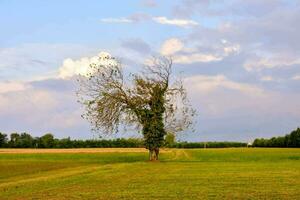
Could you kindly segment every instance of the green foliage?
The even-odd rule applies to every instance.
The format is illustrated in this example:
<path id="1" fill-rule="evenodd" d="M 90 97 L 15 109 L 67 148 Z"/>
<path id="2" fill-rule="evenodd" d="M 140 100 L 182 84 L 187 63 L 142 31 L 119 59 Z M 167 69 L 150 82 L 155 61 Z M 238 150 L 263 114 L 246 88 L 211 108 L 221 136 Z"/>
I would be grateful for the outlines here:
<path id="1" fill-rule="evenodd" d="M 175 142 L 175 134 L 171 133 L 167 133 L 165 137 L 165 145 L 166 147 L 170 147 L 174 146 Z"/>
<path id="2" fill-rule="evenodd" d="M 0 132 L 0 147 L 6 147 L 7 141 L 7 135 L 3 133 Z"/>
<path id="3" fill-rule="evenodd" d="M 34 147 L 34 140 L 30 134 L 24 132 L 24 133 L 19 134 L 17 133 L 12 133 L 10 136 L 9 147 L 16 148 L 27 148 Z"/>
<path id="4" fill-rule="evenodd" d="M 154 85 L 152 85 L 151 92 L 152 92 L 151 97 L 149 101 L 149 108 L 143 109 L 137 109 L 138 116 L 140 117 L 141 124 L 143 128 L 142 127 L 142 132 L 144 136 L 145 146 L 147 149 L 152 150 L 160 147 L 163 145 L 164 137 L 166 134 L 165 127 L 164 129 L 163 115 L 165 111 L 164 102 L 164 91 L 165 89 L 163 88 L 158 84 Z"/>
<path id="5" fill-rule="evenodd" d="M 18 147 L 19 145 L 19 141 L 20 135 L 17 133 L 12 133 L 10 136 L 9 146 L 12 147 Z"/>
<path id="6" fill-rule="evenodd" d="M 291 132 L 291 133 L 284 136 L 277 137 L 273 137 L 270 139 L 266 139 L 262 138 L 258 139 L 259 138 L 255 139 L 252 145 L 254 147 L 300 147 L 300 128 L 297 128 L 297 129 Z"/>
<path id="7" fill-rule="evenodd" d="M 131 138 L 127 139 L 121 138 L 123 139 L 103 140 L 73 140 L 69 137 L 60 139 L 54 138 L 53 134 L 48 133 L 40 137 L 33 137 L 26 133 L 19 134 L 17 133 L 12 133 L 8 141 L 6 137 L 6 134 L 0 133 L 0 147 L 15 148 L 111 148 L 118 147 L 131 148 L 131 147 L 135 148 L 144 146 L 144 140 Z"/>
<path id="8" fill-rule="evenodd" d="M 92 140 L 73 140 L 69 137 L 60 139 L 54 138 L 53 134 L 48 133 L 40 137 L 33 137 L 26 133 L 19 134 L 17 133 L 12 133 L 9 140 L 6 139 L 6 134 L 0 133 L 0 138 L 4 138 L 4 142 L 0 147 L 17 148 L 136 148 L 145 147 L 145 140 L 140 139 L 128 138 L 130 139 L 121 138 L 109 140 L 102 139 Z M 165 135 L 165 139 L 161 138 L 158 138 L 155 144 L 164 141 L 164 146 L 170 148 L 204 148 L 204 142 L 175 142 L 175 136 L 172 132 Z M 206 142 L 206 148 L 215 148 L 238 147 L 245 147 L 248 145 L 246 143 L 232 142 Z M 148 138 L 152 139 L 153 135 Z M 152 141 L 148 141 L 150 145 Z"/>
<path id="9" fill-rule="evenodd" d="M 300 128 L 298 128 L 298 129 L 291 132 L 289 136 L 288 135 L 286 139 L 287 143 L 287 146 L 290 147 L 300 147 Z"/>
<path id="10" fill-rule="evenodd" d="M 51 133 L 48 133 L 44 135 L 40 138 L 40 144 L 42 148 L 50 148 L 54 147 L 55 144 L 54 137 Z"/>
<path id="11" fill-rule="evenodd" d="M 237 142 L 178 142 L 171 145 L 168 147 L 175 148 L 210 148 L 222 148 L 239 147 L 247 147 L 247 143 Z"/>
<path id="12" fill-rule="evenodd" d="M 156 130 L 160 130 L 161 122 L 152 123 L 155 121 L 154 119 L 151 123 L 147 124 L 144 127 L 148 128 L 153 131 L 144 130 L 144 140 L 131 138 L 127 139 L 101 140 L 72 140 L 69 138 L 58 139 L 54 137 L 50 132 L 40 137 L 33 137 L 27 133 L 12 133 L 10 136 L 10 140 L 7 139 L 7 135 L 0 132 L 0 148 L 6 147 L 11 148 L 90 148 L 97 147 L 102 148 L 111 147 L 109 148 L 118 147 L 144 147 L 148 145 L 148 149 L 158 147 L 157 144 L 170 148 L 216 148 L 239 147 L 247 147 L 247 143 L 237 142 L 175 142 L 175 135 L 172 133 L 170 133 L 163 135 L 163 129 L 158 133 L 155 132 Z M 252 145 L 254 147 L 300 147 L 300 127 L 285 136 L 281 137 L 273 137 L 269 139 L 255 139 Z M 145 145 L 145 140 L 148 142 Z M 146 119 L 145 122 L 149 122 Z M 154 136 L 150 135 L 154 133 Z"/>

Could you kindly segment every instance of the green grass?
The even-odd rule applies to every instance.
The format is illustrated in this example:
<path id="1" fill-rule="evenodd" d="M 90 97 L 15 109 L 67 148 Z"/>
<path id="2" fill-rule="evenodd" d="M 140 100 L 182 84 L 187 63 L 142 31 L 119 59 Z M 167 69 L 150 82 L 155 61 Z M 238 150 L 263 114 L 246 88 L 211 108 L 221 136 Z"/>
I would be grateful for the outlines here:
<path id="1" fill-rule="evenodd" d="M 161 162 L 147 162 L 147 153 L 50 153 L 28 154 L 0 154 L 0 199 L 106 199 L 228 199 L 300 199 L 300 149 L 253 149 L 237 148 L 235 149 L 198 149 L 192 150 L 176 149 L 161 153 Z"/>

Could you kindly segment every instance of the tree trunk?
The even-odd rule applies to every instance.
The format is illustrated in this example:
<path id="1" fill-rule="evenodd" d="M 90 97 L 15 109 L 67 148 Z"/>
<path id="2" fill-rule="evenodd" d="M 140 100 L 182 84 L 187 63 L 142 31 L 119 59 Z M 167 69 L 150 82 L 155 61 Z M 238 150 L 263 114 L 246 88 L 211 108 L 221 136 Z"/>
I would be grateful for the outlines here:
<path id="1" fill-rule="evenodd" d="M 157 161 L 158 159 L 159 152 L 159 148 L 155 148 L 153 149 L 149 149 L 149 160 L 152 161 Z"/>

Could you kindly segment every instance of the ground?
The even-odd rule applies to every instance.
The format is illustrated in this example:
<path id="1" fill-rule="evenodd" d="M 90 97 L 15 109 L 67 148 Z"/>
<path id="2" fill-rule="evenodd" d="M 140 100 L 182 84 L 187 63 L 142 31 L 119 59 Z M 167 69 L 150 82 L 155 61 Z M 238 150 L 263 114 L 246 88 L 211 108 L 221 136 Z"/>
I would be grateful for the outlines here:
<path id="1" fill-rule="evenodd" d="M 106 199 L 241 199 L 300 199 L 300 149 L 271 149 L 255 148 L 232 148 L 228 149 L 197 149 L 193 150 L 181 149 L 166 149 L 162 151 L 160 162 L 147 162 L 148 154 L 144 149 L 72 149 L 62 150 L 0 149 L 0 199 Z"/>

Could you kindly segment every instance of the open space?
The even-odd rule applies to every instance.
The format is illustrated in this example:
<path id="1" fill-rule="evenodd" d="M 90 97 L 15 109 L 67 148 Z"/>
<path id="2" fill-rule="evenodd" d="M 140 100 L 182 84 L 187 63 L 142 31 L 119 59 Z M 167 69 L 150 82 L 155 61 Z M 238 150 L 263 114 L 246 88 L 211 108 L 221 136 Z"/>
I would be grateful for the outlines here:
<path id="1" fill-rule="evenodd" d="M 209 199 L 242 200 L 275 199 L 300 200 L 300 0 L 122 0 L 101 1 L 97 0 L 62 1 L 58 0 L 0 0 L 0 200 L 98 200 L 141 199 L 162 200 Z"/>
<path id="2" fill-rule="evenodd" d="M 163 149 L 159 162 L 148 162 L 148 153 L 143 149 L 65 149 L 60 150 L 2 149 L 0 153 L 0 199 L 299 199 L 300 193 L 300 149 L 228 148 L 230 149 Z"/>

